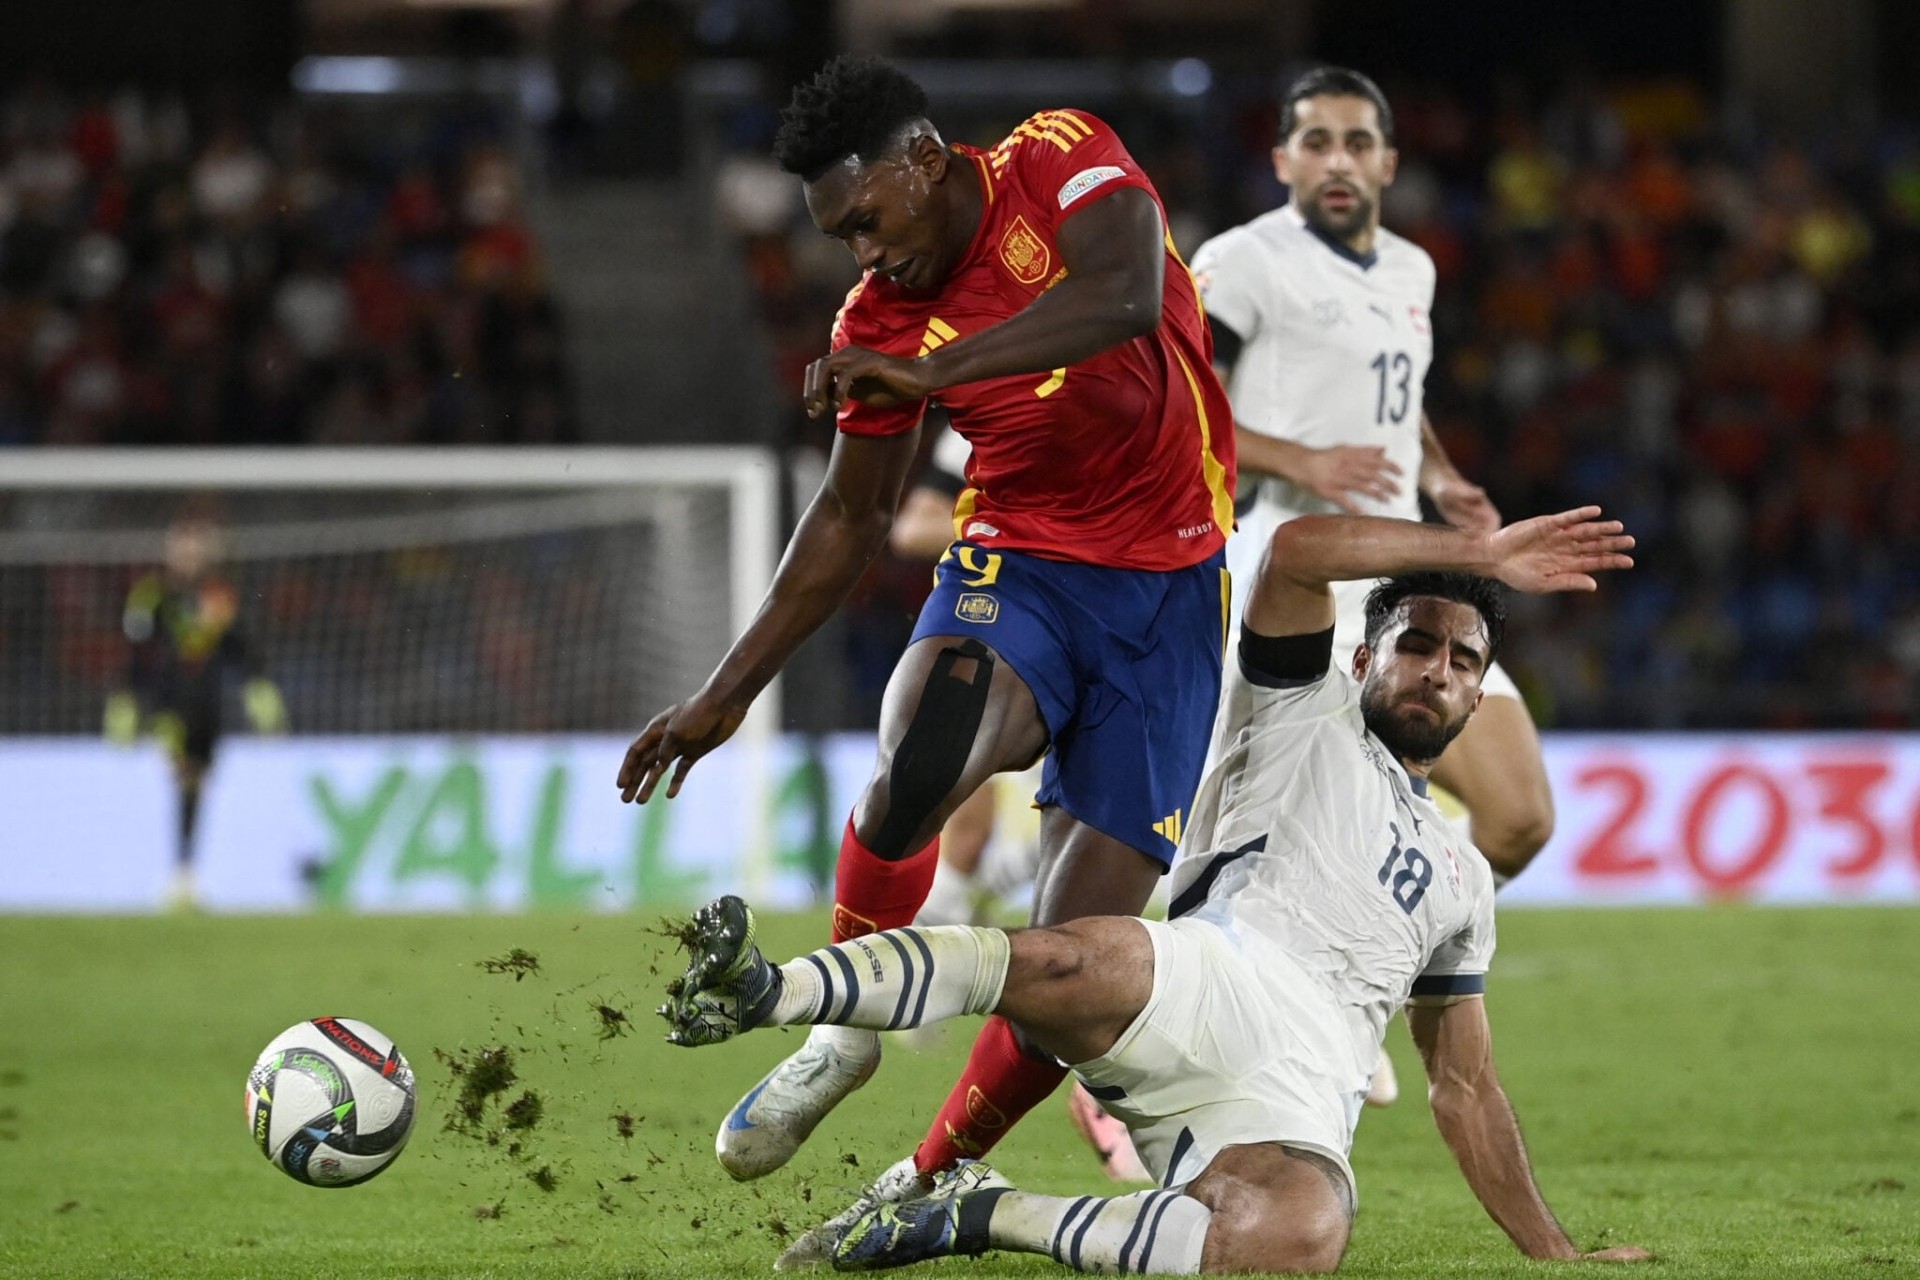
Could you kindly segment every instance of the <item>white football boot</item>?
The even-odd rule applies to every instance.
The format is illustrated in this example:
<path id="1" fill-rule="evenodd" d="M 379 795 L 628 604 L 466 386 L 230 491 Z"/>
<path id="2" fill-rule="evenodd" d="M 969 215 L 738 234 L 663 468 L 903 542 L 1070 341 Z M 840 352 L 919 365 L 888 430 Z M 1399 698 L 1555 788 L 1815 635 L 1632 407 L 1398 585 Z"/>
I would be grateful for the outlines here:
<path id="1" fill-rule="evenodd" d="M 819 1124 L 843 1099 L 867 1082 L 880 1064 L 881 1050 L 878 1032 L 838 1027 L 814 1027 L 802 1047 L 778 1064 L 729 1111 L 716 1136 L 716 1154 L 721 1165 L 735 1180 L 754 1180 L 785 1166 Z"/>
<path id="2" fill-rule="evenodd" d="M 932 1183 L 921 1176 L 911 1154 L 888 1168 L 842 1212 L 799 1236 L 775 1261 L 776 1271 L 800 1270 L 831 1263 L 836 1245 L 849 1228 L 864 1215 L 881 1206 L 915 1200 L 928 1194 Z"/>

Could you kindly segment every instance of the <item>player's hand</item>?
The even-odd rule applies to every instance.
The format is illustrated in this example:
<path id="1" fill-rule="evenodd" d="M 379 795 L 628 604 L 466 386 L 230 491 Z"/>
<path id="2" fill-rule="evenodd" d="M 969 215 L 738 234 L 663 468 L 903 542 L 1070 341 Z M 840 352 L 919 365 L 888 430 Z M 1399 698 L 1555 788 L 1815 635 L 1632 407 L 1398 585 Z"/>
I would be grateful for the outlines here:
<path id="1" fill-rule="evenodd" d="M 1334 446 L 1309 450 L 1298 482 L 1323 499 L 1334 503 L 1349 514 L 1362 515 L 1366 513 L 1355 500 L 1356 495 L 1382 502 L 1392 501 L 1400 492 L 1398 480 L 1403 473 L 1400 467 L 1388 459 L 1383 448 L 1362 446 Z"/>
<path id="2" fill-rule="evenodd" d="M 810 419 L 836 411 L 850 398 L 879 409 L 926 398 L 936 390 L 928 378 L 925 365 L 917 359 L 899 357 L 856 346 L 848 346 L 809 364 L 805 379 L 802 402 Z"/>
<path id="3" fill-rule="evenodd" d="M 677 796 L 685 777 L 695 761 L 729 739 L 743 720 L 747 708 L 725 705 L 698 695 L 657 715 L 629 747 L 617 780 L 623 802 L 647 803 L 661 778 L 671 766 L 673 773 L 666 792 L 669 799 Z"/>
<path id="4" fill-rule="evenodd" d="M 1502 523 L 1500 514 L 1482 487 L 1471 482 L 1456 473 L 1431 485 L 1428 494 L 1440 516 L 1450 525 L 1468 532 L 1491 534 L 1500 528 Z"/>
<path id="5" fill-rule="evenodd" d="M 1636 1246 L 1618 1246 L 1579 1254 L 1578 1260 L 1593 1262 L 1631 1263 L 1652 1261 L 1655 1257 L 1649 1250 Z"/>
<path id="6" fill-rule="evenodd" d="M 1631 568 L 1634 562 L 1627 553 L 1634 545 L 1634 538 L 1625 534 L 1620 521 L 1600 520 L 1600 507 L 1590 506 L 1507 525 L 1488 536 L 1489 574 L 1519 590 L 1535 593 L 1596 590 L 1595 573 Z"/>

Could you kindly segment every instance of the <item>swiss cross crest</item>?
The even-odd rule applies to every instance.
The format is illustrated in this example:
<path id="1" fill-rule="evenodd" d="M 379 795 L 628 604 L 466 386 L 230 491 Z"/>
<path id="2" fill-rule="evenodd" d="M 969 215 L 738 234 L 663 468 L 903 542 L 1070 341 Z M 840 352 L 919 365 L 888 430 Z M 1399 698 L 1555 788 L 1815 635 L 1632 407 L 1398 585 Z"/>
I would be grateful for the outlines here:
<path id="1" fill-rule="evenodd" d="M 1411 323 L 1415 332 L 1424 335 L 1430 333 L 1430 326 L 1426 309 L 1422 306 L 1417 304 L 1410 304 L 1408 308 Z"/>
<path id="2" fill-rule="evenodd" d="M 1045 279 L 1051 267 L 1050 251 L 1046 243 L 1031 229 L 1022 216 L 1016 215 L 1000 243 L 1000 256 L 1003 263 L 1016 280 L 1025 285 L 1034 285 Z"/>

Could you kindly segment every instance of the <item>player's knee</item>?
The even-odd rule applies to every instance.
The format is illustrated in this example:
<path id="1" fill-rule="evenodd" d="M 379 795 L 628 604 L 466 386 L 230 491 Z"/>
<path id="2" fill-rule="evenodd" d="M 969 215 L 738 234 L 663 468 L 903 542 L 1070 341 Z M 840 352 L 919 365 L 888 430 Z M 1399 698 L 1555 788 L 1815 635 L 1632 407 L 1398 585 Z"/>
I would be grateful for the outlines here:
<path id="1" fill-rule="evenodd" d="M 1031 1055 L 1071 1063 L 1087 1063 L 1108 1053 L 1147 1003 L 1152 993 L 1151 949 L 1143 930 L 1138 939 L 1115 935 L 1112 921 L 1082 920 L 1059 926 L 1028 929 L 1012 933 L 1009 969 L 998 1011 L 1013 1024 L 1022 1048 Z M 1126 926 L 1138 930 L 1138 922 L 1127 921 Z"/>
<path id="2" fill-rule="evenodd" d="M 1012 934 L 1008 984 L 1018 982 L 1029 990 L 1042 987 L 1056 987 L 1080 979 L 1087 970 L 1087 955 L 1083 940 L 1072 930 L 1060 927 L 1021 930 Z"/>
<path id="3" fill-rule="evenodd" d="M 1336 1270 L 1346 1249 L 1351 1223 L 1350 1191 L 1334 1184 L 1341 1178 L 1325 1161 L 1264 1143 L 1245 1147 L 1228 1147 L 1188 1189 L 1188 1194 L 1208 1205 L 1213 1214 L 1202 1257 L 1202 1270 L 1214 1273 L 1254 1272 L 1324 1273 Z"/>
<path id="4" fill-rule="evenodd" d="M 1348 1222 L 1333 1201 L 1305 1204 L 1275 1195 L 1271 1189 L 1247 1186 L 1214 1187 L 1212 1197 L 1217 1203 L 1207 1234 L 1202 1259 L 1202 1272 L 1221 1274 L 1250 1272 L 1320 1274 L 1334 1272 L 1343 1258 L 1348 1236 Z"/>
<path id="5" fill-rule="evenodd" d="M 1308 1221 L 1292 1219 L 1275 1227 L 1266 1237 L 1260 1260 L 1247 1269 L 1282 1273 L 1324 1274 L 1336 1271 L 1343 1257 L 1347 1236 L 1346 1224 L 1325 1212 L 1312 1215 Z"/>
<path id="6" fill-rule="evenodd" d="M 1337 1269 L 1343 1257 L 1350 1231 L 1350 1219 L 1344 1210 L 1330 1199 L 1319 1203 L 1311 1210 L 1290 1214 L 1283 1235 L 1280 1248 L 1287 1261 L 1275 1269 L 1329 1274 Z"/>
<path id="7" fill-rule="evenodd" d="M 1526 797 L 1482 823 L 1477 814 L 1473 832 L 1475 843 L 1495 870 L 1508 877 L 1519 874 L 1546 845 L 1554 830 L 1554 815 L 1550 797 Z"/>
<path id="8" fill-rule="evenodd" d="M 1009 966 L 998 1011 L 1011 1021 L 1017 1045 L 1027 1056 L 1043 1060 L 1085 1061 L 1102 1051 L 1083 1044 L 1081 1018 L 1088 1004 L 1082 982 L 1089 963 L 1078 939 L 1057 928 L 1032 928 L 1011 934 Z"/>
<path id="9" fill-rule="evenodd" d="M 918 849 L 924 827 L 951 801 L 965 774 L 989 703 L 995 662 L 993 652 L 979 641 L 970 639 L 940 651 L 929 672 L 914 713 L 884 763 L 884 782 L 871 790 L 884 791 L 884 815 L 870 833 L 863 833 L 863 842 L 881 858 L 902 858 Z"/>

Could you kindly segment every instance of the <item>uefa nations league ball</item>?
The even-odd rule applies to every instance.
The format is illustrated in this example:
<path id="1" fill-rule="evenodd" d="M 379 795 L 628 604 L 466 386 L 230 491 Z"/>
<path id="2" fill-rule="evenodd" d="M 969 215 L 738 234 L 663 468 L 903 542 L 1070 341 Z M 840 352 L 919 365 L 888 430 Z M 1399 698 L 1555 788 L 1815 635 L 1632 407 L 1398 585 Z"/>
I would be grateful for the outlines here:
<path id="1" fill-rule="evenodd" d="M 415 1083 L 413 1073 L 393 1042 L 369 1024 L 351 1019 L 324 1017 L 298 1023 L 275 1038 L 263 1051 L 248 1076 L 246 1103 L 251 1136 L 263 1155 L 286 1174 L 303 1183 L 326 1187 L 346 1187 L 371 1179 L 395 1160 L 407 1141 L 415 1116 Z"/>

